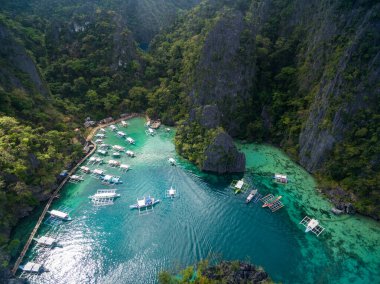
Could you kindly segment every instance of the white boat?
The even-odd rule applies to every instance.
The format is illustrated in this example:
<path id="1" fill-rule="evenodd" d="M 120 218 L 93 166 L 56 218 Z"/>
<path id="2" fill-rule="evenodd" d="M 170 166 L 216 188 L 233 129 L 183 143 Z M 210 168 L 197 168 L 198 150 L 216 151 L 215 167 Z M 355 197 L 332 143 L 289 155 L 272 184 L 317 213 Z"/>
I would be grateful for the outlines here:
<path id="1" fill-rule="evenodd" d="M 29 262 L 24 265 L 20 265 L 19 268 L 24 272 L 33 273 L 38 274 L 43 272 L 46 271 L 41 264 L 36 263 L 32 262 Z"/>
<path id="2" fill-rule="evenodd" d="M 120 169 L 126 171 L 128 171 L 130 168 L 130 166 L 126 164 L 120 164 Z"/>
<path id="3" fill-rule="evenodd" d="M 70 216 L 66 213 L 58 210 L 52 210 L 47 212 L 53 217 L 58 218 L 63 220 L 68 221 L 72 220 Z"/>
<path id="4" fill-rule="evenodd" d="M 82 172 L 87 173 L 91 173 L 91 172 L 90 168 L 85 166 L 81 166 L 80 169 Z"/>
<path id="5" fill-rule="evenodd" d="M 116 158 L 120 158 L 121 155 L 120 152 L 114 152 L 113 151 L 112 156 Z"/>
<path id="6" fill-rule="evenodd" d="M 102 155 L 107 155 L 108 152 L 105 150 L 99 149 L 101 150 L 99 150 L 96 152 Z"/>
<path id="7" fill-rule="evenodd" d="M 110 125 L 109 127 L 112 131 L 116 131 L 117 129 L 118 128 L 114 125 Z"/>
<path id="8" fill-rule="evenodd" d="M 43 236 L 39 238 L 33 238 L 37 243 L 37 244 L 42 246 L 51 247 L 57 244 L 57 240 L 53 238 L 44 236 Z"/>
<path id="9" fill-rule="evenodd" d="M 129 137 L 127 137 L 126 140 L 128 142 L 131 144 L 135 144 L 135 140 L 133 138 Z"/>
<path id="10" fill-rule="evenodd" d="M 103 175 L 104 173 L 104 171 L 100 169 L 95 169 L 94 171 L 93 169 L 93 174 L 98 175 Z"/>
<path id="11" fill-rule="evenodd" d="M 105 175 L 102 179 L 104 183 L 109 184 L 121 184 L 122 182 L 120 177 L 109 175 Z"/>
<path id="12" fill-rule="evenodd" d="M 97 193 L 91 196 L 88 197 L 91 199 L 106 199 L 120 197 L 120 194 L 116 193 L 116 189 L 100 189 L 102 190 L 98 190 Z"/>
<path id="13" fill-rule="evenodd" d="M 103 161 L 103 159 L 96 157 L 90 157 L 89 160 L 89 164 L 101 164 Z"/>
<path id="14" fill-rule="evenodd" d="M 121 124 L 123 127 L 127 127 L 128 125 L 129 124 L 125 121 L 123 120 L 122 119 Z"/>
<path id="15" fill-rule="evenodd" d="M 115 160 L 109 160 L 108 162 L 109 166 L 115 167 L 119 167 L 120 166 L 120 162 L 119 162 Z"/>
<path id="16" fill-rule="evenodd" d="M 101 139 L 105 138 L 105 134 L 99 133 L 94 136 Z"/>
<path id="17" fill-rule="evenodd" d="M 72 183 L 78 183 L 84 180 L 85 179 L 81 176 L 77 175 L 73 175 L 69 177 L 69 182 Z"/>
<path id="18" fill-rule="evenodd" d="M 105 133 L 106 131 L 104 128 L 100 128 L 99 130 L 100 132 Z"/>
<path id="19" fill-rule="evenodd" d="M 171 165 L 175 166 L 176 164 L 176 162 L 174 158 L 169 158 L 168 161 Z"/>
<path id="20" fill-rule="evenodd" d="M 177 190 L 175 189 L 171 186 L 169 190 L 166 191 L 166 197 L 169 198 L 173 198 L 177 196 Z"/>
<path id="21" fill-rule="evenodd" d="M 253 189 L 255 190 L 251 190 L 251 191 L 247 197 L 246 200 L 247 205 L 253 198 L 257 193 L 257 189 Z"/>
<path id="22" fill-rule="evenodd" d="M 102 144 L 103 142 L 103 140 L 102 139 L 99 139 L 95 140 L 95 143 L 98 144 Z"/>
<path id="23" fill-rule="evenodd" d="M 152 197 L 148 196 L 149 197 L 144 197 L 141 199 L 137 199 L 137 203 L 129 206 L 132 209 L 142 209 L 148 207 L 153 206 L 161 201 Z"/>
<path id="24" fill-rule="evenodd" d="M 104 143 L 98 146 L 100 147 L 98 148 L 107 149 L 111 146 L 108 144 L 104 144 Z"/>
<path id="25" fill-rule="evenodd" d="M 125 148 L 121 146 L 117 145 L 115 145 L 111 148 L 114 150 L 119 151 L 125 151 Z"/>
<path id="26" fill-rule="evenodd" d="M 121 131 L 118 131 L 117 134 L 119 137 L 125 137 L 126 135 L 127 134 Z"/>
<path id="27" fill-rule="evenodd" d="M 283 183 L 283 184 L 288 183 L 288 180 L 286 175 L 279 174 L 275 174 L 273 178 L 274 178 L 276 182 Z"/>
<path id="28" fill-rule="evenodd" d="M 170 132 L 172 130 L 169 128 L 164 129 L 167 131 L 165 132 Z"/>
<path id="29" fill-rule="evenodd" d="M 133 151 L 128 150 L 127 149 L 126 154 L 131 157 L 135 157 L 135 155 Z"/>
<path id="30" fill-rule="evenodd" d="M 148 127 L 148 129 L 146 131 L 146 135 L 154 136 L 155 134 L 155 132 L 152 128 Z"/>
<path id="31" fill-rule="evenodd" d="M 300 224 L 301 224 L 306 227 L 305 232 L 305 233 L 310 232 L 311 232 L 318 236 L 324 231 L 324 227 L 323 227 L 319 225 L 319 221 L 313 218 L 311 218 L 307 216 L 306 216 L 301 220 Z"/>

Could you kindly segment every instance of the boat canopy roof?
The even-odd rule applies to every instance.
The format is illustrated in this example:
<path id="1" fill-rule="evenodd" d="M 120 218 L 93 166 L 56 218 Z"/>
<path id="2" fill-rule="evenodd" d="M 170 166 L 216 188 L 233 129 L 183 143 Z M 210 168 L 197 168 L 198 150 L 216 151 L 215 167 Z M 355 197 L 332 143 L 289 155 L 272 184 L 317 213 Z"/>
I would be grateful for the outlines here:
<path id="1" fill-rule="evenodd" d="M 28 262 L 24 267 L 23 270 L 26 271 L 32 272 L 36 272 L 36 273 L 40 271 L 42 267 L 42 265 L 37 263 L 32 262 Z"/>
<path id="2" fill-rule="evenodd" d="M 57 241 L 55 239 L 50 237 L 43 236 L 41 237 L 37 240 L 39 244 L 40 243 L 47 245 L 51 245 Z"/>
<path id="3" fill-rule="evenodd" d="M 125 169 L 129 169 L 130 166 L 126 164 L 122 164 L 121 163 L 120 168 Z"/>
<path id="4" fill-rule="evenodd" d="M 105 181 L 111 180 L 113 177 L 112 175 L 106 175 L 104 178 Z"/>
<path id="5" fill-rule="evenodd" d="M 52 210 L 51 209 L 50 214 L 56 216 L 60 218 L 67 218 L 68 216 L 68 214 L 64 212 L 56 210 Z"/>
<path id="6" fill-rule="evenodd" d="M 138 200 L 137 201 L 138 206 L 141 206 L 139 207 L 144 206 L 145 206 L 145 197 L 144 199 Z"/>
<path id="7" fill-rule="evenodd" d="M 239 189 L 241 189 L 244 184 L 244 181 L 243 180 L 239 180 L 236 184 L 235 187 Z"/>
<path id="8" fill-rule="evenodd" d="M 275 178 L 282 179 L 287 179 L 287 176 L 285 175 L 279 174 L 275 174 Z"/>

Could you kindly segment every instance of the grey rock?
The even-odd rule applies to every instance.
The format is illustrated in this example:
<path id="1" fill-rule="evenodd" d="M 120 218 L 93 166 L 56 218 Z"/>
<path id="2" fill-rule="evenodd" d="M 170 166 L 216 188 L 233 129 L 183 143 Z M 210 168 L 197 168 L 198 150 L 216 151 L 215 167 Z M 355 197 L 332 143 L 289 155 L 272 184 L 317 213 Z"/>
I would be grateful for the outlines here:
<path id="1" fill-rule="evenodd" d="M 225 132 L 218 134 L 212 144 L 208 146 L 205 152 L 205 159 L 203 163 L 202 170 L 205 171 L 215 172 L 219 174 L 230 173 L 245 172 L 245 165 L 246 161 L 244 153 L 239 152 L 233 142 L 232 138 Z"/>

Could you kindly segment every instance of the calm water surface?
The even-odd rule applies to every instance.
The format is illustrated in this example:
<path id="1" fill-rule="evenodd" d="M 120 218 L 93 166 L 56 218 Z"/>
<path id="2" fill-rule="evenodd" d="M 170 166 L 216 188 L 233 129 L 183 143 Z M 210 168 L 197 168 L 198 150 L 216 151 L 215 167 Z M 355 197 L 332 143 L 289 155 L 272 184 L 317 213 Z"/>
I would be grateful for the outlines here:
<path id="1" fill-rule="evenodd" d="M 162 128 L 155 137 L 146 136 L 143 118 L 131 119 L 129 128 L 121 129 L 136 140 L 136 145 L 131 146 L 108 129 L 105 143 L 122 145 L 136 153 L 136 158 L 121 157 L 120 161 L 131 165 L 132 170 L 122 173 L 105 165 L 99 166 L 109 173 L 122 176 L 124 183 L 115 187 L 121 195 L 114 205 L 102 207 L 94 207 L 87 197 L 105 186 L 87 174 L 85 181 L 78 185 L 67 184 L 61 193 L 61 198 L 53 204 L 53 209 L 63 205 L 71 208 L 73 221 L 57 226 L 43 225 L 37 235 L 51 234 L 57 236 L 62 247 L 47 250 L 32 246 L 25 260 L 42 263 L 51 271 L 29 279 L 33 283 L 156 283 L 158 272 L 164 269 L 182 268 L 205 258 L 217 261 L 221 258 L 247 260 L 264 267 L 274 280 L 283 283 L 380 283 L 380 224 L 359 216 L 334 216 L 330 213 L 331 205 L 316 192 L 313 178 L 276 148 L 262 145 L 239 145 L 240 149 L 246 153 L 248 170 L 244 178 L 257 186 L 262 194 L 280 194 L 285 207 L 275 213 L 257 203 L 246 205 L 244 201 L 247 194 L 234 195 L 228 187 L 232 180 L 241 176 L 217 176 L 201 173 L 191 165 L 177 156 L 172 142 L 173 133 L 167 134 Z M 129 205 L 135 203 L 137 198 L 148 194 L 162 200 L 149 215 L 139 215 L 138 211 L 129 209 Z M 298 223 L 306 215 L 316 217 L 326 229 L 319 238 L 312 234 L 304 234 L 304 228 Z M 24 240 L 36 220 L 36 214 L 21 223 L 13 236 Z M 285 173 L 291 178 L 288 185 L 277 185 L 271 178 L 273 172 Z M 165 191 L 172 185 L 179 191 L 180 197 L 173 200 L 165 199 Z M 168 157 L 175 157 L 178 162 L 178 167 L 169 166 Z"/>

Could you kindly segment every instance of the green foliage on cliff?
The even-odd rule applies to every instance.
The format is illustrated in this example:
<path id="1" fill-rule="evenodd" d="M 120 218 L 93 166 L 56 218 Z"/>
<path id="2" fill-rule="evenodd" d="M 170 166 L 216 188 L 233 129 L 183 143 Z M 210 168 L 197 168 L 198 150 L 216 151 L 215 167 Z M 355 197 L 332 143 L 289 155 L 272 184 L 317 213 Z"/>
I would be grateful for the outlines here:
<path id="1" fill-rule="evenodd" d="M 15 212 L 22 214 L 22 210 L 27 210 L 33 207 L 39 203 L 38 196 L 49 195 L 55 180 L 55 175 L 63 169 L 67 163 L 80 156 L 82 147 L 80 146 L 72 145 L 73 133 L 54 130 L 47 131 L 42 127 L 33 128 L 25 125 L 13 118 L 5 116 L 0 116 L 0 205 L 0 232 L 6 231 L 17 223 L 18 217 Z M 3 246 L 7 240 L 7 236 L 3 235 L 1 239 L 0 246 Z"/>
<path id="2" fill-rule="evenodd" d="M 202 284 L 232 283 L 254 283 L 271 284 L 273 282 L 264 271 L 261 267 L 256 267 L 252 265 L 238 261 L 227 262 L 223 261 L 217 265 L 211 266 L 207 259 L 199 262 L 196 266 L 189 266 L 182 270 L 177 275 L 173 275 L 167 271 L 163 271 L 159 273 L 159 284 L 183 284 L 187 283 Z"/>
<path id="3" fill-rule="evenodd" d="M 200 59 L 204 51 L 210 48 L 213 28 L 220 20 L 236 12 L 244 14 L 244 27 L 240 34 L 239 52 L 243 65 L 252 70 L 252 87 L 245 90 L 249 95 L 247 99 L 239 99 L 240 94 L 235 94 L 233 100 L 215 102 L 226 117 L 231 117 L 228 112 L 232 101 L 236 110 L 232 118 L 239 126 L 239 132 L 234 134 L 241 138 L 256 141 L 266 141 L 279 145 L 296 160 L 302 158 L 319 159 L 314 152 L 301 151 L 300 136 L 305 130 L 307 122 L 318 127 L 320 132 L 306 135 L 323 136 L 326 130 L 336 141 L 331 150 L 323 153 L 322 161 L 312 170 L 322 177 L 324 187 L 341 187 L 354 195 L 352 200 L 361 212 L 374 215 L 380 215 L 380 184 L 379 131 L 378 127 L 379 105 L 378 77 L 373 76 L 378 73 L 379 36 L 376 29 L 379 18 L 379 6 L 372 1 L 361 1 L 355 5 L 343 1 L 295 4 L 295 1 L 284 0 L 274 1 L 249 0 L 243 1 L 206 1 L 181 18 L 171 30 L 158 36 L 152 44 L 152 52 L 159 70 L 168 70 L 161 73 L 161 88 L 167 90 L 176 109 L 183 111 L 182 97 L 186 97 L 186 109 L 200 106 L 214 90 L 207 88 L 208 84 L 202 84 L 203 97 L 198 97 L 197 82 L 208 79 L 199 69 Z M 176 138 L 176 143 L 186 145 L 186 149 L 191 149 L 191 143 L 200 143 L 182 134 Z M 219 51 L 206 60 L 220 63 L 224 48 L 220 45 Z M 328 28 L 322 25 L 320 18 L 313 15 L 319 15 L 328 19 Z M 221 83 L 219 93 L 230 87 L 229 83 Z M 169 106 L 153 112 L 164 116 Z M 222 119 L 221 125 L 227 130 L 230 122 Z M 187 94 L 176 98 L 173 92 Z M 185 130 L 191 133 L 192 129 L 185 125 Z M 213 65 L 221 69 L 229 66 Z M 333 18 L 337 14 L 342 14 L 341 18 Z M 192 157 L 190 152 L 184 157 Z M 211 69 L 206 72 L 219 72 Z M 221 76 L 220 81 L 224 82 L 225 78 Z M 311 113 L 316 115 L 309 120 Z M 331 29 L 328 33 L 324 28 Z"/>
<path id="4" fill-rule="evenodd" d="M 184 122 L 180 122 L 176 132 L 175 140 L 175 144 L 176 150 L 179 154 L 187 159 L 192 162 L 200 168 L 202 167 L 205 156 L 205 151 L 215 138 L 218 134 L 224 131 L 221 127 L 213 129 L 207 129 L 201 126 L 199 123 L 195 122 L 188 123 Z"/>

